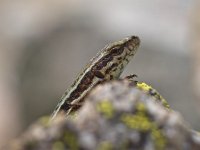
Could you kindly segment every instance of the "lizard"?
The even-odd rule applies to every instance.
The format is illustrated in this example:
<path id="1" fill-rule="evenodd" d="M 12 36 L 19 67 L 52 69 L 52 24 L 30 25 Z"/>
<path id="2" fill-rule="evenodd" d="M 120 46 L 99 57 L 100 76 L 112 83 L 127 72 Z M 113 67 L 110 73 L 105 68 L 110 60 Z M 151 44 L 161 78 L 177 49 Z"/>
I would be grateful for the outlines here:
<path id="1" fill-rule="evenodd" d="M 140 39 L 136 36 L 130 36 L 119 41 L 111 43 L 105 46 L 102 50 L 97 53 L 96 57 L 92 58 L 89 64 L 85 68 L 79 75 L 78 77 L 71 86 L 64 94 L 55 109 L 52 115 L 52 119 L 56 117 L 59 112 L 67 115 L 74 110 L 75 110 L 81 106 L 84 100 L 84 98 L 90 91 L 95 86 L 100 83 L 111 80 L 115 79 L 119 79 L 120 76 L 124 69 L 131 59 L 135 54 L 140 44 Z M 153 97 L 168 109 L 170 109 L 169 105 L 163 97 L 152 87 L 144 82 L 140 82 L 133 80 L 135 86 Z M 124 78 L 131 80 L 138 75 L 133 74 Z"/>
<path id="2" fill-rule="evenodd" d="M 126 66 L 135 54 L 140 44 L 140 40 L 138 36 L 130 36 L 116 42 L 111 43 L 107 45 L 101 50 L 100 50 L 94 58 L 92 58 L 83 71 L 79 74 L 77 78 L 71 86 L 62 96 L 60 101 L 56 107 L 52 115 L 52 119 L 56 117 L 58 113 L 64 113 L 66 116 L 74 110 L 75 110 L 81 106 L 84 100 L 84 98 L 90 91 L 93 87 L 100 83 L 104 81 L 107 81 L 115 79 L 119 79 L 120 76 Z"/>

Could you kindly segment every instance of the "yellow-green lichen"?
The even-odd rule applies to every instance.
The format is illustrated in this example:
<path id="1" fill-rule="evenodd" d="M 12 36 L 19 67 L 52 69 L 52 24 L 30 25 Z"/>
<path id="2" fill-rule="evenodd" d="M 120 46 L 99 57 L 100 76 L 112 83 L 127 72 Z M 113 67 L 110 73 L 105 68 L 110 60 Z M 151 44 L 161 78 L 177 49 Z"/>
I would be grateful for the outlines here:
<path id="1" fill-rule="evenodd" d="M 111 118 L 112 118 L 114 113 L 114 109 L 111 102 L 108 100 L 104 100 L 100 102 L 97 104 L 97 110 L 102 113 L 104 113 L 102 114 L 106 116 L 104 117 Z"/>
<path id="2" fill-rule="evenodd" d="M 166 146 L 166 139 L 162 132 L 161 133 L 161 129 L 160 131 L 157 126 L 155 125 L 157 124 L 153 124 L 151 131 L 151 136 L 154 142 L 155 146 L 157 150 L 161 150 L 165 148 L 164 147 Z"/>
<path id="3" fill-rule="evenodd" d="M 72 111 L 69 115 L 68 117 L 73 120 L 76 120 L 77 118 L 77 111 Z"/>
<path id="4" fill-rule="evenodd" d="M 49 119 L 50 121 L 50 116 L 44 116 L 40 118 L 39 119 L 39 123 L 43 125 L 44 127 L 48 127 L 50 122 Z"/>
<path id="5" fill-rule="evenodd" d="M 143 82 L 137 82 L 136 86 L 138 86 L 136 87 L 146 92 L 150 95 L 154 97 L 156 100 L 160 101 L 165 108 L 170 109 L 170 107 L 166 100 L 152 87 L 149 85 Z"/>
<path id="6" fill-rule="evenodd" d="M 146 115 L 146 109 L 143 103 L 138 103 L 136 106 L 137 113 L 135 114 L 122 114 L 121 119 L 122 122 L 128 127 L 132 129 L 134 129 L 142 131 L 146 131 L 150 129 L 151 127 L 151 122 L 150 122 L 148 117 Z"/>
<path id="7" fill-rule="evenodd" d="M 65 131 L 64 136 L 64 142 L 65 142 L 68 147 L 69 145 L 69 148 L 74 150 L 78 150 L 78 141 L 76 140 L 78 140 L 76 135 L 74 135 L 76 134 L 68 131 Z"/>
<path id="8" fill-rule="evenodd" d="M 121 119 L 122 122 L 128 127 L 132 129 L 134 129 L 143 132 L 150 133 L 152 139 L 154 143 L 156 149 L 159 150 L 163 149 L 164 148 L 166 144 L 166 140 L 165 137 L 162 132 L 157 126 L 150 118 L 147 114 L 145 106 L 143 103 L 138 103 L 136 106 L 136 113 L 134 114 L 122 114 Z"/>
<path id="9" fill-rule="evenodd" d="M 142 103 L 137 103 L 136 108 L 137 111 L 140 112 L 145 113 L 146 112 L 146 108 L 144 104 Z"/>
<path id="10" fill-rule="evenodd" d="M 152 87 L 143 82 L 137 82 L 137 87 L 145 91 L 150 91 L 148 90 L 152 88 Z"/>
<path id="11" fill-rule="evenodd" d="M 64 142 L 59 141 L 55 141 L 57 142 L 53 143 L 52 150 L 64 150 L 65 148 L 64 144 L 62 143 Z"/>
<path id="12" fill-rule="evenodd" d="M 97 149 L 100 150 L 113 150 L 113 146 L 110 142 L 106 141 L 102 141 L 104 142 L 99 143 L 99 145 Z"/>
<path id="13" fill-rule="evenodd" d="M 132 129 L 134 129 L 142 131 L 146 131 L 150 129 L 151 125 L 148 120 L 148 118 L 146 118 L 143 116 L 135 115 L 123 114 L 121 118 L 122 122 L 124 122 L 126 126 Z"/>

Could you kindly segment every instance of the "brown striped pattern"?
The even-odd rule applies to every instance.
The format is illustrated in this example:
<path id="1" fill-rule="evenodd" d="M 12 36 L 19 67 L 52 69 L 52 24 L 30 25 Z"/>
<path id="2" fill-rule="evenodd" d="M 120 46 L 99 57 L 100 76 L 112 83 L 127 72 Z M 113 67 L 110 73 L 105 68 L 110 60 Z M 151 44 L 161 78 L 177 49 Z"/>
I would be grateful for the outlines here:
<path id="1" fill-rule="evenodd" d="M 96 57 L 94 57 L 86 67 L 79 75 L 78 77 L 72 85 L 70 89 L 66 91 L 64 95 L 62 97 L 53 114 L 53 119 L 59 111 L 66 112 L 66 114 L 69 114 L 70 110 L 80 105 L 79 103 L 82 102 L 86 94 L 95 86 L 103 81 L 107 80 L 118 79 L 123 70 L 130 60 L 134 55 L 140 43 L 140 41 L 138 37 L 134 36 L 123 39 L 117 42 L 112 43 L 107 46 L 98 53 Z"/>

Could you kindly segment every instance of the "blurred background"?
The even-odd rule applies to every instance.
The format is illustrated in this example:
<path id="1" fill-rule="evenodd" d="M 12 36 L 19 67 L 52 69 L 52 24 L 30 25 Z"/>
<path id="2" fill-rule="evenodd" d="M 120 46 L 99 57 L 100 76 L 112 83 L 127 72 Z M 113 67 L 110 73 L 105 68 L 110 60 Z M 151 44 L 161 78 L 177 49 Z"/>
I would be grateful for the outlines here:
<path id="1" fill-rule="evenodd" d="M 122 77 L 133 73 L 139 76 L 138 81 L 144 81 L 153 86 L 169 103 L 172 108 L 180 113 L 192 128 L 200 131 L 200 32 L 200 2 L 197 0 L 155 0 L 148 1 L 144 0 L 103 0 L 99 1 L 87 0 L 47 0 L 43 1 L 23 0 L 14 1 L 10 0 L 1 0 L 0 5 L 0 111 L 0 146 L 4 144 L 21 133 L 30 124 L 40 116 L 51 114 L 65 90 L 70 86 L 80 71 L 96 53 L 108 43 L 118 40 L 130 35 L 138 35 L 141 40 L 141 45 L 138 52 L 135 57 L 130 63 L 122 75 Z"/>

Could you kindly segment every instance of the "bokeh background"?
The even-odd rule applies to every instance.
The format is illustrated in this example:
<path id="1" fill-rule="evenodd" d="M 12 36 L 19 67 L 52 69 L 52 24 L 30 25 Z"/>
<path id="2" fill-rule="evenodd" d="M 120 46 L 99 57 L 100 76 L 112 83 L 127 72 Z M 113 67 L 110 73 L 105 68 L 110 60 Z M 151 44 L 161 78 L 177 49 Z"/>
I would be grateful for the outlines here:
<path id="1" fill-rule="evenodd" d="M 93 56 L 108 43 L 114 41 L 118 40 L 130 35 L 138 35 L 141 40 L 141 46 L 135 57 L 130 63 L 121 77 L 134 73 L 138 75 L 138 81 L 144 81 L 153 86 L 169 103 L 172 108 L 180 113 L 192 128 L 200 131 L 200 26 L 200 2 L 196 0 L 153 0 L 149 1 L 145 0 L 103 0 L 99 1 L 87 0 L 47 0 L 43 1 L 25 0 L 2 0 L 0 3 L 0 146 L 6 143 L 12 138 L 17 136 L 30 124 L 40 116 L 51 114 L 65 90 L 69 87 L 77 75 Z"/>

